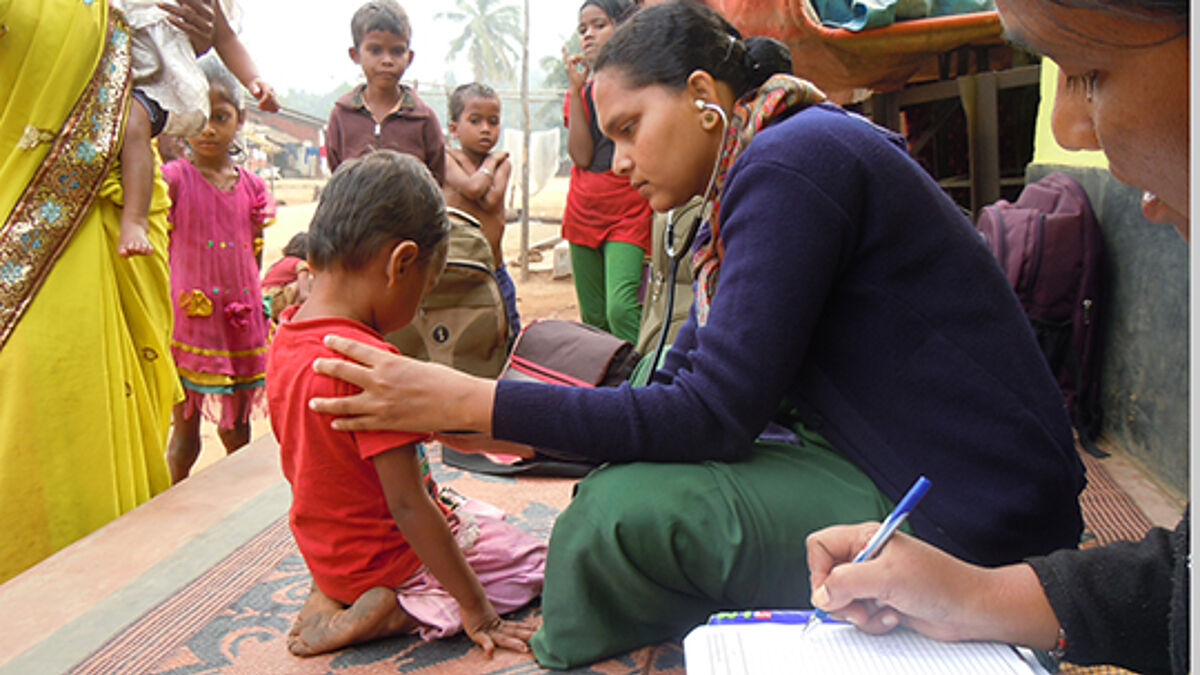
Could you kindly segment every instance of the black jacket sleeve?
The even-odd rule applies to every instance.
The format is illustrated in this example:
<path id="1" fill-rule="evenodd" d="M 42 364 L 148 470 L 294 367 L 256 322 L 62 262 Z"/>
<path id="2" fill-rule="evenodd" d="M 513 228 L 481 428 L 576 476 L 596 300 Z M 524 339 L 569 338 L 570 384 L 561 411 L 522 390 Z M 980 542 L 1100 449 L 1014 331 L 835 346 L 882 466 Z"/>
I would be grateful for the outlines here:
<path id="1" fill-rule="evenodd" d="M 1078 664 L 1113 664 L 1142 673 L 1186 673 L 1188 668 L 1188 583 L 1189 509 L 1173 532 L 1155 527 L 1139 542 L 1121 542 L 1086 550 L 1065 550 L 1029 560 L 1067 637 L 1066 661 Z"/>

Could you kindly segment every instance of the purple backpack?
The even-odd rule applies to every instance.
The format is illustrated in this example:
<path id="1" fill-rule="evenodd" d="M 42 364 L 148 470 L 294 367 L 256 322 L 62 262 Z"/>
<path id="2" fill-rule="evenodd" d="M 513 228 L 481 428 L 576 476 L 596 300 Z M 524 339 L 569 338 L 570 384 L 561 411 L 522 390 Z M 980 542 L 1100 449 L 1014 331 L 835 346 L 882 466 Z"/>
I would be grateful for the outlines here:
<path id="1" fill-rule="evenodd" d="M 1059 384 L 1082 445 L 1094 454 L 1103 455 L 1093 442 L 1099 431 L 1101 415 L 1099 407 L 1100 321 L 1105 305 L 1104 239 L 1085 192 L 1073 178 L 1056 171 L 1025 187 L 1014 204 L 1003 199 L 983 209 L 975 226 L 999 262 L 1032 325 L 1041 348 Z"/>

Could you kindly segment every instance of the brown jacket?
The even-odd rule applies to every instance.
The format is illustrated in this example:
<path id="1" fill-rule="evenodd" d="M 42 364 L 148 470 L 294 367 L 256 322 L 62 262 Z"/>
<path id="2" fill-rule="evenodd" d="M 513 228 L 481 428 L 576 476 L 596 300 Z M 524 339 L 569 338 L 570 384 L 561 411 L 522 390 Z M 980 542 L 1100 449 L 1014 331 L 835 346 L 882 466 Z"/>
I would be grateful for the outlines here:
<path id="1" fill-rule="evenodd" d="M 335 101 L 326 130 L 326 158 L 331 172 L 344 161 L 381 148 L 409 154 L 424 162 L 440 185 L 444 183 L 445 173 L 444 138 L 439 120 L 433 110 L 421 100 L 411 88 L 402 85 L 402 96 L 399 108 L 377 124 L 363 102 L 362 94 L 366 85 L 360 85 Z"/>

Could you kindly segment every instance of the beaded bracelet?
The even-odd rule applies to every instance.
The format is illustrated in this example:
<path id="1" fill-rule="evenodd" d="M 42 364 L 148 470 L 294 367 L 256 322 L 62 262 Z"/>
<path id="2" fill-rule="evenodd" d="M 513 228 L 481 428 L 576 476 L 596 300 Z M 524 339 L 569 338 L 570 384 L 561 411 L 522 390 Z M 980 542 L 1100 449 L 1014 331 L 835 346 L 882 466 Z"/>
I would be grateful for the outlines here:
<path id="1" fill-rule="evenodd" d="M 1066 654 L 1067 642 L 1065 629 L 1060 627 L 1058 631 L 1058 635 L 1053 648 L 1049 651 L 1034 650 L 1034 655 L 1039 664 L 1049 673 L 1055 673 L 1059 672 L 1061 663 Z"/>
<path id="2" fill-rule="evenodd" d="M 1060 661 L 1065 657 L 1067 646 L 1067 642 L 1065 629 L 1060 626 L 1058 632 L 1054 648 L 1051 650 L 1050 654 L 1055 660 Z"/>

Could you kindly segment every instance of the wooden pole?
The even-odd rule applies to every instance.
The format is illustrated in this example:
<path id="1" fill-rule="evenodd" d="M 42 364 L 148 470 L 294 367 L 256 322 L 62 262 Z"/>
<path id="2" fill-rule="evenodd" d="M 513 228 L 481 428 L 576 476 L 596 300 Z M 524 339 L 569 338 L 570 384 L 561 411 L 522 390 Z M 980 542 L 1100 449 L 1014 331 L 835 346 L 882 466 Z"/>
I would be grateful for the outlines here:
<path id="1" fill-rule="evenodd" d="M 524 27 L 522 45 L 521 93 L 523 138 L 521 164 L 521 184 L 522 196 L 520 254 L 519 259 L 521 267 L 521 281 L 529 281 L 529 181 L 530 170 L 529 166 L 531 130 L 529 95 L 529 33 L 530 19 L 529 0 L 524 0 Z"/>

